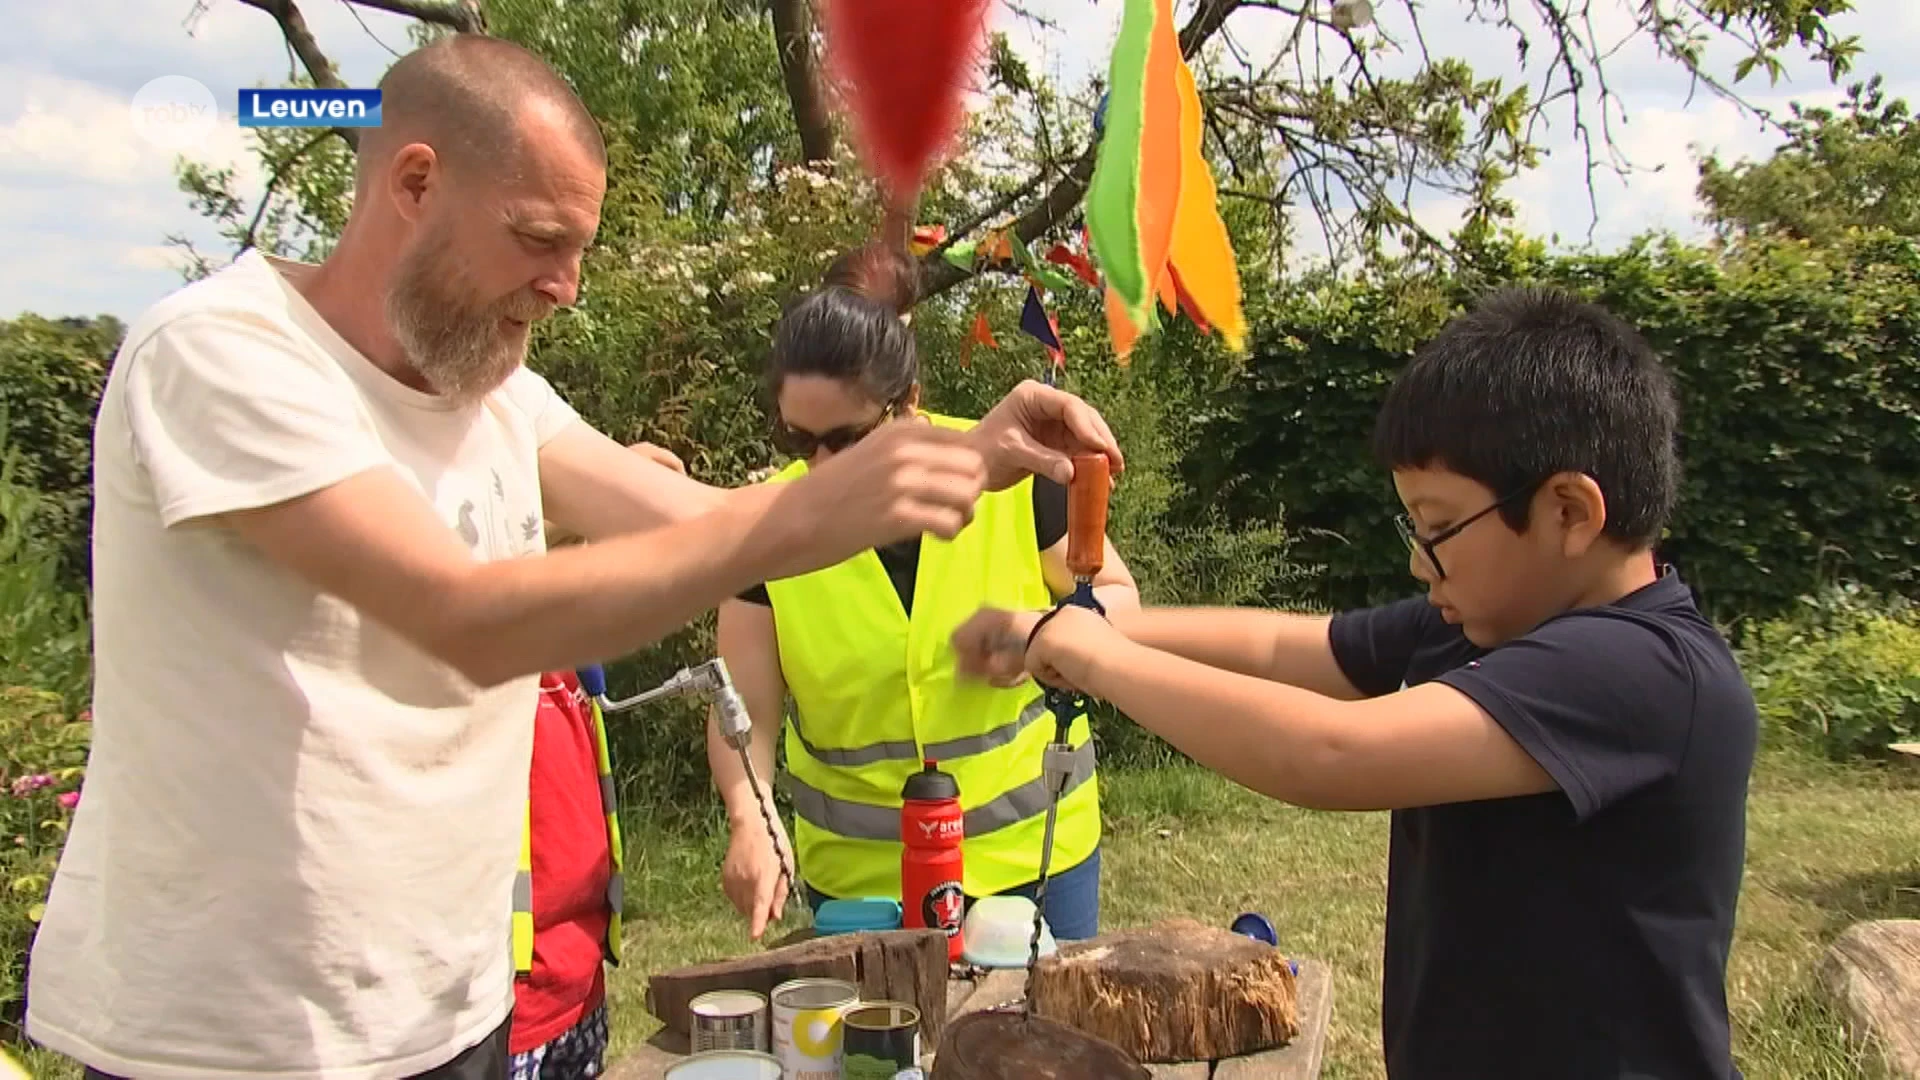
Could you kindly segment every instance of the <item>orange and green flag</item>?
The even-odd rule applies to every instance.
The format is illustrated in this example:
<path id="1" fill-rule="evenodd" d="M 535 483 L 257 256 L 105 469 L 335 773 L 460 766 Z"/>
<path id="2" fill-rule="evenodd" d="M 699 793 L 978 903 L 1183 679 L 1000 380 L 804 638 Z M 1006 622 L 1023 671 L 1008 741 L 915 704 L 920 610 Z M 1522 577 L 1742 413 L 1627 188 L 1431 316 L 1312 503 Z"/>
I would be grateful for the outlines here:
<path id="1" fill-rule="evenodd" d="M 1181 54 L 1171 0 L 1127 0 L 1111 62 L 1101 142 L 1085 202 L 1089 241 L 1106 279 L 1106 312 L 1115 350 L 1124 361 L 1138 337 L 1155 329 L 1154 300 L 1160 296 L 1174 302 L 1205 332 L 1218 328 L 1231 350 L 1244 350 L 1245 329 L 1238 272 L 1229 236 L 1217 208 L 1217 192 L 1202 146 L 1202 115 L 1195 81 Z"/>

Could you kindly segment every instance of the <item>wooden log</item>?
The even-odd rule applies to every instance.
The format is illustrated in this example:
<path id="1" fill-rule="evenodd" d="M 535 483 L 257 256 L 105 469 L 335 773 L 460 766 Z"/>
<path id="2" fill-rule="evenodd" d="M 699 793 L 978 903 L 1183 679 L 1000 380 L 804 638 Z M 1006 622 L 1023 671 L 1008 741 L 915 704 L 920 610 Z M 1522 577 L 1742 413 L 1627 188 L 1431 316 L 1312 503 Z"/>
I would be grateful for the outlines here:
<path id="1" fill-rule="evenodd" d="M 1096 1037 L 1037 1015 L 1029 1017 L 1016 1010 L 983 1010 L 954 1020 L 939 1043 L 929 1080 L 1153 1080 L 1146 1067 L 1119 1048 Z"/>
<path id="2" fill-rule="evenodd" d="M 950 1020 L 975 1012 L 1018 1004 L 1024 995 L 1025 969 L 997 969 L 991 971 L 975 984 L 971 994 L 963 1001 L 950 1007 Z"/>
<path id="3" fill-rule="evenodd" d="M 1301 1032 L 1297 984 L 1286 959 L 1278 950 L 1231 931 L 1181 919 L 1138 930 L 1122 931 L 1063 945 L 1055 955 L 1042 959 L 1035 974 L 1034 1011 L 1111 1043 L 1144 1063 L 1207 1061 L 1256 1053 L 1286 1044 Z"/>
<path id="4" fill-rule="evenodd" d="M 835 978 L 853 983 L 864 1000 L 896 1000 L 913 1005 L 921 1012 L 923 1040 L 938 1041 L 947 1021 L 946 995 L 949 966 L 946 936 L 939 930 L 904 930 L 819 937 L 757 954 L 695 965 L 653 975 L 647 983 L 646 1008 L 669 1029 L 683 1035 L 690 1033 L 690 1003 L 696 996 L 716 989 L 747 989 L 766 995 L 782 982 L 801 977 Z"/>
<path id="5" fill-rule="evenodd" d="M 1902 1080 L 1920 1080 L 1920 920 L 1884 920 L 1859 923 L 1849 928 L 1829 947 L 1819 977 L 1848 1019 L 1852 1037 L 1857 1043 L 1877 1047 L 1894 1076 Z"/>

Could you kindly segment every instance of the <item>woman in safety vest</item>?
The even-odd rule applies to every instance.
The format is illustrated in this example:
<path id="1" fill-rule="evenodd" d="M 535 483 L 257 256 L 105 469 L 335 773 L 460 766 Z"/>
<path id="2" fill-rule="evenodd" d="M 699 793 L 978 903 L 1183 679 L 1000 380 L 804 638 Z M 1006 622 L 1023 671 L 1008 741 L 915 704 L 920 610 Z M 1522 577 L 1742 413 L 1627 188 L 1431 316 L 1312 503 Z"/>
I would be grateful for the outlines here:
<path id="1" fill-rule="evenodd" d="M 1035 682 L 1001 688 L 958 678 L 949 642 L 954 630 L 983 604 L 1017 610 L 1047 607 L 1073 589 L 1066 563 L 1067 492 L 1053 481 L 1034 476 L 1006 490 L 982 495 L 970 525 L 950 543 L 928 537 L 866 552 L 824 570 L 765 583 L 721 605 L 717 645 L 752 716 L 756 775 L 773 777 L 775 741 L 784 733 L 789 789 L 797 813 L 788 854 L 813 908 L 828 899 L 901 895 L 899 824 L 903 784 L 931 758 L 956 779 L 965 816 L 963 888 L 967 898 L 1010 893 L 1032 897 L 1038 879 L 1047 802 L 1041 755 L 1056 729 Z M 917 297 L 917 267 L 904 252 L 872 247 L 841 257 L 824 286 L 789 309 L 776 330 L 770 373 L 778 443 L 795 461 L 768 482 L 788 482 L 888 422 L 910 420 L 966 429 L 974 422 L 921 411 L 916 348 L 906 317 Z M 1089 723 L 1082 716 L 1068 730 L 1079 755 L 1058 809 L 1044 909 L 1050 929 L 1062 941 L 1092 937 L 1098 929 L 1100 814 Z M 732 826 L 722 885 L 757 940 L 787 902 L 778 857 L 738 754 L 709 729 L 709 759 Z M 1110 541 L 1094 591 L 1108 609 L 1138 608 L 1138 590 Z M 794 700 L 792 723 L 783 723 L 783 700 Z"/>

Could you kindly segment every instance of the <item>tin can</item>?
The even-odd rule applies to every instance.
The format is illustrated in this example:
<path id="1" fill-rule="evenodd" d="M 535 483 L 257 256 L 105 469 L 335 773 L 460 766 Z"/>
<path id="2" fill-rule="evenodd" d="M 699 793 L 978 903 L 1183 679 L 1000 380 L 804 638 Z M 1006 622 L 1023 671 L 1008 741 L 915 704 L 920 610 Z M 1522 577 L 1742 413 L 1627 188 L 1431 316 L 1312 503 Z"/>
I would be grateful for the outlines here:
<path id="1" fill-rule="evenodd" d="M 861 1002 L 845 1013 L 843 1024 L 844 1080 L 916 1080 L 920 1075 L 919 1011 L 912 1006 L 898 1001 Z"/>
<path id="2" fill-rule="evenodd" d="M 769 1054 L 743 1050 L 713 1050 L 694 1054 L 667 1067 L 664 1072 L 664 1080 L 782 1080 L 782 1071 L 779 1061 Z"/>
<path id="3" fill-rule="evenodd" d="M 692 1050 L 696 1053 L 712 1050 L 742 1050 L 763 1052 L 769 1049 L 768 1014 L 767 999 L 758 993 L 747 990 L 718 990 L 699 995 L 690 1002 L 690 1037 Z"/>
<path id="4" fill-rule="evenodd" d="M 843 1080 L 843 1013 L 858 1002 L 858 989 L 848 981 L 819 978 L 804 978 L 787 981 L 774 989 L 770 998 L 773 1052 L 782 1067 L 784 1080 Z"/>

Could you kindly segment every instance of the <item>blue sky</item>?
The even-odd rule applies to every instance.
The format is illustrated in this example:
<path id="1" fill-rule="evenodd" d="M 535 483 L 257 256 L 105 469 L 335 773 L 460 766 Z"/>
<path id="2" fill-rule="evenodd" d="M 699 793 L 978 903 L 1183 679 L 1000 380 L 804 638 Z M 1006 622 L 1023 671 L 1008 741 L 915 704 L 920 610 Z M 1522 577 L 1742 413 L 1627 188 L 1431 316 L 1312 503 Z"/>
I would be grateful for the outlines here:
<path id="1" fill-rule="evenodd" d="M 231 115 L 240 87 L 276 83 L 288 70 L 287 51 L 270 16 L 232 0 L 88 0 L 86 18 L 60 4 L 14 4 L 0 56 L 0 319 L 28 310 L 47 315 L 113 314 L 127 320 L 180 283 L 166 235 L 188 234 L 206 251 L 219 251 L 219 241 L 190 210 L 172 179 L 173 151 L 141 139 L 130 108 L 142 87 L 165 75 L 185 75 L 207 86 L 225 114 L 194 147 L 197 161 L 238 166 L 246 190 L 258 191 L 260 179 Z M 1692 148 L 1716 150 L 1725 158 L 1761 157 L 1775 140 L 1759 123 L 1701 87 L 1691 92 L 1685 74 L 1643 42 L 1629 41 L 1607 63 L 1608 80 L 1626 115 L 1614 115 L 1615 141 L 1636 170 L 1627 178 L 1598 173 L 1598 222 L 1589 207 L 1584 164 L 1564 109 L 1542 138 L 1549 162 L 1513 186 L 1524 228 L 1574 244 L 1609 246 L 1650 227 L 1698 232 Z M 1032 61 L 1050 73 L 1071 77 L 1103 62 L 1119 17 L 1119 0 L 1029 0 L 1023 5 L 1065 27 L 1064 35 L 1037 34 L 1002 10 L 997 17 Z M 351 85 L 371 85 L 407 42 L 404 19 L 331 0 L 300 0 L 313 33 Z M 1470 0 L 1428 0 L 1419 6 L 1428 51 L 1466 59 L 1480 74 L 1538 78 L 1548 56 L 1535 22 L 1530 67 L 1518 66 L 1512 33 L 1466 19 Z M 1920 76 L 1898 58 L 1920 55 L 1920 6 L 1899 0 L 1856 0 L 1859 11 L 1835 21 L 1846 32 L 1860 34 L 1867 49 L 1854 74 L 1884 73 L 1890 93 L 1920 105 Z M 1788 99 L 1829 102 L 1839 95 L 1817 65 L 1795 63 L 1777 88 L 1759 78 L 1741 92 L 1756 103 L 1782 112 Z M 1252 10 L 1235 14 L 1228 26 L 1246 52 L 1268 57 L 1292 30 L 1293 19 L 1276 11 Z M 1630 26 L 1627 0 L 1591 0 L 1594 22 L 1604 42 L 1620 41 Z M 1438 197 L 1415 197 L 1416 211 L 1430 227 L 1444 229 L 1456 219 L 1458 205 Z M 1380 29 L 1406 40 L 1408 5 L 1402 0 L 1375 0 Z M 1405 71 L 1418 59 L 1405 53 L 1376 61 L 1383 72 Z M 1737 53 L 1713 53 L 1714 71 L 1728 75 Z"/>

